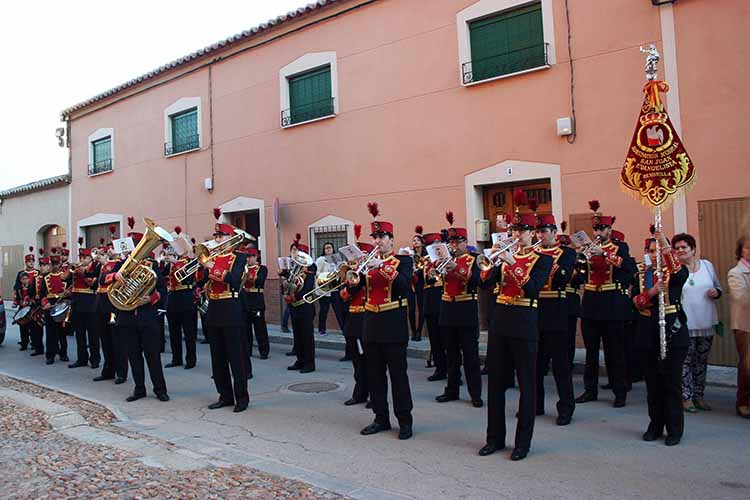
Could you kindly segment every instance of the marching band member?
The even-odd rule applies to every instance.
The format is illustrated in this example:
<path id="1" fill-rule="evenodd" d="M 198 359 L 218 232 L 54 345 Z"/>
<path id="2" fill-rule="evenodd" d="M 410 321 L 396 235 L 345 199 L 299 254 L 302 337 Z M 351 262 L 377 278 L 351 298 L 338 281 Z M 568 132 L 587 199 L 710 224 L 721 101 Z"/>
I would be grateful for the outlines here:
<path id="1" fill-rule="evenodd" d="M 14 289 L 14 295 L 13 304 L 15 308 L 34 307 L 35 303 L 35 287 L 32 283 L 29 274 L 22 270 L 16 277 L 18 284 Z M 29 341 L 31 341 L 34 349 L 32 355 L 39 354 L 38 347 L 35 343 L 35 333 L 32 333 L 33 326 L 36 322 L 32 320 L 18 326 L 22 335 L 22 342 L 20 351 L 27 350 Z"/>
<path id="2" fill-rule="evenodd" d="M 69 366 L 69 368 L 76 368 L 85 366 L 90 362 L 92 370 L 98 368 L 100 360 L 99 337 L 95 322 L 96 303 L 95 296 L 96 285 L 99 269 L 97 264 L 93 262 L 91 249 L 82 247 L 84 239 L 79 236 L 79 264 L 72 268 L 72 316 L 77 346 L 77 361 Z"/>
<path id="3" fill-rule="evenodd" d="M 635 272 L 634 263 L 630 257 L 627 244 L 610 240 L 615 217 L 602 215 L 598 210 L 600 206 L 598 200 L 591 200 L 588 205 L 594 212 L 592 219 L 592 227 L 597 240 L 592 244 L 590 257 L 579 261 L 579 272 L 585 280 L 584 293 L 582 303 L 582 330 L 586 351 L 586 359 L 584 377 L 585 392 L 574 401 L 579 404 L 598 400 L 599 346 L 602 339 L 609 348 L 611 356 L 611 378 L 615 400 L 613 406 L 617 408 L 625 406 L 627 394 L 623 345 L 625 312 L 623 289 L 627 289 Z"/>
<path id="4" fill-rule="evenodd" d="M 412 239 L 412 245 L 414 265 L 414 271 L 412 283 L 412 289 L 410 289 L 408 297 L 409 319 L 409 324 L 412 332 L 411 341 L 422 341 L 422 334 L 421 334 L 425 319 L 423 306 L 424 274 L 422 270 L 427 259 L 428 260 L 423 237 L 423 227 L 419 225 L 415 227 L 415 233 Z"/>
<path id="5" fill-rule="evenodd" d="M 115 328 L 118 335 L 122 336 L 126 343 L 127 353 L 134 384 L 134 391 L 125 401 L 130 402 L 146 397 L 144 357 L 148 369 L 154 393 L 159 400 L 164 402 L 169 401 L 166 384 L 160 358 L 160 347 L 159 328 L 157 314 L 157 305 L 166 290 L 160 287 L 157 278 L 157 286 L 151 294 L 140 297 L 137 308 L 131 311 L 116 310 L 115 317 Z M 105 283 L 109 286 L 113 281 L 124 282 L 124 277 L 119 271 L 125 260 L 127 253 L 122 253 L 123 262 L 118 263 L 115 271 L 106 276 Z M 133 241 L 136 246 L 143 237 L 143 233 L 131 231 L 127 234 Z M 143 263 L 151 264 L 151 269 L 158 275 L 158 268 L 152 260 L 144 259 Z M 128 217 L 128 223 L 132 230 L 134 226 L 134 218 Z"/>
<path id="6" fill-rule="evenodd" d="M 447 402 L 459 399 L 461 358 L 462 360 L 469 393 L 474 407 L 483 407 L 481 371 L 478 346 L 479 334 L 477 291 L 480 271 L 476 264 L 476 255 L 467 252 L 467 232 L 465 228 L 449 227 L 448 232 L 453 258 L 445 267 L 446 271 L 443 277 L 443 294 L 441 298 L 439 325 L 442 337 L 446 345 L 448 381 L 444 393 L 434 398 L 439 402 Z M 453 223 L 453 212 L 446 213 L 449 224 Z"/>
<path id="7" fill-rule="evenodd" d="M 100 339 L 104 360 L 101 374 L 92 380 L 101 381 L 115 379 L 115 384 L 121 384 L 126 381 L 128 369 L 127 351 L 124 340 L 118 335 L 114 322 L 114 316 L 115 310 L 112 305 L 107 294 L 108 286 L 108 276 L 117 270 L 120 266 L 121 262 L 116 259 L 111 244 L 105 245 L 104 240 L 100 239 L 100 250 L 97 255 L 99 266 L 98 286 L 96 296 L 96 327 Z M 109 227 L 112 240 L 116 230 L 116 226 Z"/>
<path id="8" fill-rule="evenodd" d="M 429 337 L 431 357 L 435 368 L 435 372 L 426 379 L 429 381 L 439 381 L 447 378 L 447 357 L 445 345 L 439 326 L 440 307 L 442 302 L 443 286 L 442 276 L 434 271 L 436 264 L 432 262 L 426 256 L 423 260 L 423 268 L 417 272 L 422 275 L 424 283 L 423 294 L 424 315 Z M 424 245 L 429 245 L 442 242 L 442 235 L 438 233 L 426 233 L 424 237 Z"/>
<path id="9" fill-rule="evenodd" d="M 281 278 L 282 289 L 286 291 L 285 302 L 291 305 L 292 309 L 291 315 L 294 340 L 293 350 L 297 358 L 294 364 L 288 367 L 288 370 L 298 370 L 302 373 L 309 373 L 315 371 L 315 349 L 313 328 L 314 306 L 303 299 L 304 295 L 315 288 L 316 265 L 311 262 L 309 266 L 304 266 L 299 277 L 296 282 L 290 281 L 288 274 L 283 274 Z M 301 235 L 297 233 L 291 251 L 293 259 L 300 256 L 300 252 L 309 256 L 309 246 L 300 243 Z"/>
<path id="10" fill-rule="evenodd" d="M 248 341 L 248 357 L 252 356 L 254 337 L 257 342 L 260 359 L 268 359 L 270 347 L 265 316 L 265 308 L 264 287 L 268 272 L 266 266 L 259 263 L 260 257 L 260 251 L 249 244 L 244 249 L 247 260 L 244 273 L 244 280 L 241 295 L 243 302 L 243 307 L 246 318 L 246 334 Z"/>
<path id="11" fill-rule="evenodd" d="M 178 256 L 173 247 L 167 250 L 166 260 L 164 271 L 167 278 L 167 294 L 166 313 L 169 330 L 169 336 L 172 355 L 171 362 L 165 365 L 166 368 L 174 367 L 183 365 L 183 352 L 182 345 L 184 337 L 186 355 L 184 369 L 191 369 L 195 367 L 197 358 L 196 353 L 197 334 L 196 327 L 196 316 L 197 312 L 192 287 L 196 275 L 192 274 L 182 282 L 178 281 L 175 276 L 176 272 L 187 264 L 189 260 L 188 255 Z M 179 236 L 182 232 L 182 227 L 176 226 L 173 232 Z"/>
<path id="12" fill-rule="evenodd" d="M 351 359 L 354 371 L 354 378 L 355 382 L 351 398 L 343 404 L 349 406 L 367 402 L 369 395 L 366 373 L 366 364 L 364 348 L 362 338 L 365 312 L 366 290 L 363 286 L 354 287 L 347 283 L 339 292 L 341 298 L 344 303 L 348 303 L 349 312 L 343 333 L 346 341 L 346 354 Z M 357 241 L 356 243 L 360 250 L 366 255 L 374 250 L 373 245 Z M 361 225 L 357 224 L 354 227 L 355 236 L 358 240 L 361 233 Z M 351 263 L 352 266 L 358 266 L 360 263 Z"/>
<path id="13" fill-rule="evenodd" d="M 34 246 L 29 246 L 29 253 L 24 256 L 24 269 L 18 272 L 14 284 L 14 298 L 21 287 L 22 276 L 26 274 L 33 289 L 35 287 L 36 279 L 38 272 L 34 267 L 35 263 Z M 34 346 L 32 335 L 34 329 L 32 324 L 36 323 L 32 321 L 20 326 L 20 339 L 21 351 L 25 351 L 31 341 L 32 346 L 35 350 L 39 345 Z M 20 306 L 14 300 L 14 306 Z M 32 290 L 31 295 L 35 296 L 34 290 Z"/>
<path id="14" fill-rule="evenodd" d="M 339 301 L 334 299 L 330 293 L 324 293 L 317 302 L 319 306 L 318 315 L 318 331 L 319 335 L 327 335 L 327 324 L 328 312 L 332 307 L 337 321 L 342 331 L 344 326 L 341 311 L 341 305 Z M 315 261 L 316 269 L 316 281 L 321 274 L 336 271 L 336 261 L 333 259 L 336 252 L 331 242 L 324 242 L 322 253 Z"/>
<path id="15" fill-rule="evenodd" d="M 218 401 L 209 405 L 210 410 L 234 405 L 234 412 L 241 412 L 248 408 L 249 403 L 247 355 L 243 329 L 244 325 L 242 306 L 239 299 L 239 293 L 242 287 L 241 281 L 246 261 L 245 254 L 228 251 L 202 264 L 206 271 L 203 285 L 209 302 L 206 323 L 209 330 L 209 335 L 212 369 L 215 385 L 220 397 Z M 216 243 L 222 243 L 234 233 L 234 227 L 228 224 L 217 222 L 221 212 L 215 208 L 214 215 L 217 220 L 214 231 L 214 239 Z"/>
<path id="16" fill-rule="evenodd" d="M 362 429 L 361 434 L 368 435 L 391 429 L 387 399 L 388 382 L 386 370 L 390 376 L 392 386 L 394 413 L 399 423 L 399 439 L 410 439 L 413 432 L 412 399 L 407 372 L 407 346 L 409 338 L 407 321 L 406 298 L 412 277 L 411 260 L 410 256 L 394 256 L 393 251 L 393 226 L 390 222 L 378 220 L 379 211 L 377 203 L 368 203 L 368 209 L 375 220 L 371 224 L 371 235 L 374 246 L 378 248 L 380 254 L 369 261 L 367 270 L 348 283 L 351 288 L 366 287 L 366 298 L 363 337 L 368 387 L 375 416 L 374 422 Z"/>
<path id="17" fill-rule="evenodd" d="M 50 311 L 58 302 L 69 294 L 70 275 L 59 270 L 61 258 L 57 255 L 58 249 L 53 247 L 51 257 L 39 260 L 42 265 L 39 296 L 45 314 L 46 336 L 45 334 L 46 362 L 47 366 L 53 364 L 55 356 L 59 354 L 59 359 L 64 362 L 69 361 L 67 354 L 67 340 L 61 323 L 54 321 L 50 315 Z"/>
<path id="18" fill-rule="evenodd" d="M 633 303 L 639 314 L 636 347 L 642 353 L 647 393 L 648 411 L 650 422 L 642 438 L 646 441 L 653 441 L 661 438 L 666 428 L 665 445 L 670 446 L 679 444 L 684 430 L 684 409 L 682 403 L 682 370 L 689 344 L 686 316 L 681 305 L 682 289 L 689 276 L 689 270 L 680 264 L 666 237 L 659 230 L 645 241 L 645 249 L 650 257 L 650 265 L 640 264 L 633 288 Z M 666 359 L 660 360 L 659 292 L 664 291 L 667 347 Z M 663 278 L 659 280 L 656 273 L 656 242 L 658 238 L 662 254 Z"/>
<path id="19" fill-rule="evenodd" d="M 552 258 L 538 253 L 531 248 L 532 231 L 536 224 L 536 218 L 531 214 L 520 214 L 517 209 L 511 228 L 513 238 L 518 239 L 519 250 L 514 254 L 507 250 L 501 254 L 502 264 L 481 273 L 482 285 L 488 288 L 500 283 L 500 293 L 497 297 L 491 331 L 488 340 L 487 360 L 488 374 L 488 419 L 486 443 L 479 451 L 479 456 L 486 456 L 505 448 L 506 427 L 505 418 L 505 391 L 512 383 L 514 370 L 517 376 L 520 390 L 519 408 L 514 448 L 510 457 L 514 461 L 524 459 L 529 451 L 533 433 L 535 414 L 535 374 L 539 336 L 537 305 L 539 293 L 549 276 L 552 266 Z"/>
<path id="20" fill-rule="evenodd" d="M 545 370 L 551 359 L 553 372 L 559 399 L 557 406 L 558 416 L 556 421 L 557 425 L 568 425 L 571 421 L 575 406 L 574 400 L 571 365 L 569 354 L 568 317 L 566 288 L 571 279 L 576 260 L 576 253 L 573 249 L 561 245 L 557 238 L 557 227 L 553 214 L 537 217 L 536 236 L 542 243 L 537 252 L 552 258 L 552 270 L 542 289 L 539 293 L 538 309 L 539 337 L 537 364 L 537 380 L 536 415 L 544 415 L 544 376 Z"/>

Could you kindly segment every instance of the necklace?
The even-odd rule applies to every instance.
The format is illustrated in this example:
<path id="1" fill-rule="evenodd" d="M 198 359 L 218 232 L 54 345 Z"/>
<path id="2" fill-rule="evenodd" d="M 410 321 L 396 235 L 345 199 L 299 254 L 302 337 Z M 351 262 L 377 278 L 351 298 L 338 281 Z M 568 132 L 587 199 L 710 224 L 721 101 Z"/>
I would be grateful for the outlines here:
<path id="1" fill-rule="evenodd" d="M 689 271 L 689 277 L 688 282 L 689 286 L 695 286 L 694 275 L 698 272 L 699 268 L 699 263 L 700 262 L 696 261 L 687 266 L 687 267 Z M 695 268 L 695 271 L 693 271 L 693 268 Z"/>

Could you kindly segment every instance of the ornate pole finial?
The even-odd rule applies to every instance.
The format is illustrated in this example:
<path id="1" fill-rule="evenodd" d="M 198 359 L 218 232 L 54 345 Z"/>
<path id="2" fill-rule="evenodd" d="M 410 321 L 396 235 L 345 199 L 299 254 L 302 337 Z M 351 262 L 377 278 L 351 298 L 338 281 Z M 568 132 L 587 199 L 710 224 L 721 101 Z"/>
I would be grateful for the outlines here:
<path id="1" fill-rule="evenodd" d="M 660 60 L 660 55 L 657 49 L 655 44 L 650 44 L 645 50 L 641 45 L 640 52 L 647 54 L 646 59 L 645 68 L 646 77 L 648 81 L 654 81 L 658 79 L 658 64 Z"/>

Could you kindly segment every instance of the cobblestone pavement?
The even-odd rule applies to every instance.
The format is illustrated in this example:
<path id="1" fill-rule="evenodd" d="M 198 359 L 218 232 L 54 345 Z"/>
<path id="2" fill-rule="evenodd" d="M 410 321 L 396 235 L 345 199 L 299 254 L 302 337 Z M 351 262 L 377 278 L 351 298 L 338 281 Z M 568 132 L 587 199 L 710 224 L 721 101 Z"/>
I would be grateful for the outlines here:
<path id="1" fill-rule="evenodd" d="M 346 498 L 303 483 L 260 472 L 245 466 L 207 466 L 193 471 L 178 471 L 147 465 L 138 460 L 137 454 L 105 446 L 87 444 L 59 433 L 50 426 L 46 413 L 23 405 L 9 398 L 0 396 L 0 500 L 89 499 L 217 499 L 240 499 L 329 500 Z M 36 385 L 0 376 L 0 387 L 24 393 L 67 407 L 83 416 L 90 426 L 111 432 L 126 433 L 131 438 L 142 438 L 165 447 L 171 447 L 167 442 L 120 429 L 113 425 L 115 417 L 109 410 L 93 403 Z"/>

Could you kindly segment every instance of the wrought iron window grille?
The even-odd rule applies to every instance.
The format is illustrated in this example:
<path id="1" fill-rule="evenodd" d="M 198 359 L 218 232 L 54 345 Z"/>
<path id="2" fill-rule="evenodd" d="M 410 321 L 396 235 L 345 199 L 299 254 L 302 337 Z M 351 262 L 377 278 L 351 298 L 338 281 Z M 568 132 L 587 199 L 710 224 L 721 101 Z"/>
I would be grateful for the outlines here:
<path id="1" fill-rule="evenodd" d="M 301 123 L 328 116 L 334 115 L 334 97 L 328 98 L 287 109 L 281 111 L 281 126 L 286 127 L 294 124 Z"/>
<path id="2" fill-rule="evenodd" d="M 464 84 L 468 84 L 531 69 L 549 66 L 549 43 L 543 43 L 516 50 L 503 53 L 484 58 L 462 63 L 462 80 Z"/>
<path id="3" fill-rule="evenodd" d="M 193 135 L 185 136 L 174 142 L 166 142 L 164 145 L 164 155 L 168 156 L 191 150 L 198 149 L 200 146 L 199 137 L 198 133 Z"/>

